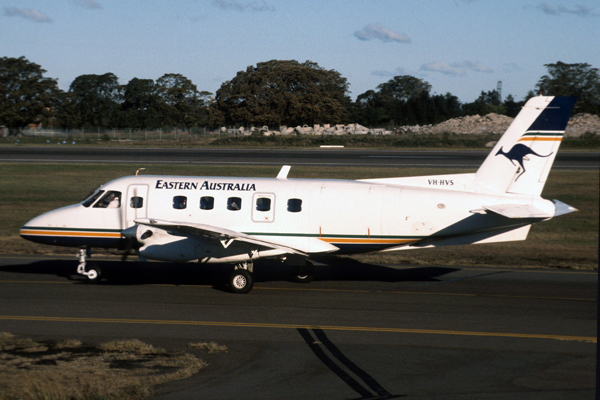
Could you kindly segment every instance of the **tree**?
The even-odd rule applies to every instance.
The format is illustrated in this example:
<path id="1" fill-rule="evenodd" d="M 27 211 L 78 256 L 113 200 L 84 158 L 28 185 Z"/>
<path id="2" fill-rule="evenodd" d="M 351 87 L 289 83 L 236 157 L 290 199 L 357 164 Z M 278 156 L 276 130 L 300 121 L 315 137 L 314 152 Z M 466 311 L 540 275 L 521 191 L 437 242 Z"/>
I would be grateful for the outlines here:
<path id="1" fill-rule="evenodd" d="M 507 95 L 503 103 L 504 106 L 506 111 L 505 114 L 506 115 L 510 117 L 515 118 L 518 114 L 525 103 L 525 100 L 518 102 L 515 101 L 514 97 L 510 94 L 508 95 Z"/>
<path id="2" fill-rule="evenodd" d="M 63 97 L 63 92 L 59 90 L 56 79 L 43 77 L 45 70 L 39 65 L 29 61 L 24 57 L 17 58 L 1 57 L 0 62 L 0 125 L 4 125 L 10 128 L 22 128 L 31 123 L 47 123 L 52 121 L 53 114 Z"/>
<path id="3" fill-rule="evenodd" d="M 505 105 L 501 103 L 500 96 L 496 90 L 486 92 L 482 91 L 479 97 L 475 101 L 471 103 L 467 103 L 463 105 L 463 110 L 466 115 L 486 115 L 490 113 L 495 113 L 504 115 L 507 111 Z"/>
<path id="4" fill-rule="evenodd" d="M 376 91 L 372 90 L 368 90 L 366 93 L 360 94 L 352 105 L 352 111 L 351 120 L 353 121 L 369 127 L 381 125 L 383 121 L 388 121 L 389 119 L 380 97 Z"/>
<path id="5" fill-rule="evenodd" d="M 164 115 L 164 123 L 181 128 L 196 126 L 206 125 L 208 122 L 207 97 L 211 94 L 207 92 L 198 92 L 197 87 L 187 78 L 180 74 L 166 74 L 159 78 L 156 83 L 159 95 L 165 107 Z"/>
<path id="6" fill-rule="evenodd" d="M 460 103 L 457 97 L 450 94 L 442 95 L 430 95 L 431 86 L 428 82 L 412 76 L 405 75 L 395 77 L 387 82 L 378 85 L 377 91 L 370 90 L 358 96 L 353 108 L 353 116 L 363 125 L 375 126 L 390 125 L 394 126 L 401 125 L 432 124 L 461 115 Z"/>
<path id="7" fill-rule="evenodd" d="M 347 109 L 350 104 L 347 81 L 336 70 L 327 70 L 310 61 L 300 63 L 294 60 L 288 61 L 271 60 L 267 62 L 258 63 L 256 67 L 250 66 L 245 71 L 241 71 L 231 80 L 223 83 L 216 94 L 214 107 L 223 118 L 225 124 L 264 125 L 269 126 L 315 124 L 329 123 L 334 124 L 345 122 L 347 118 Z"/>
<path id="8" fill-rule="evenodd" d="M 600 115 L 600 77 L 598 68 L 592 68 L 588 63 L 583 63 L 567 64 L 560 61 L 556 63 L 543 65 L 548 68 L 548 74 L 541 77 L 536 85 L 536 90 L 544 95 L 553 96 L 577 96 L 578 98 L 575 111 L 589 113 Z"/>
<path id="9" fill-rule="evenodd" d="M 429 93 L 432 88 L 428 82 L 412 76 L 406 75 L 402 76 L 397 76 L 386 82 L 378 85 L 379 95 L 386 101 L 396 100 L 397 101 L 408 101 L 412 99 L 416 99 L 424 93 Z"/>
<path id="10" fill-rule="evenodd" d="M 123 122 L 123 127 L 142 129 L 147 128 L 157 128 L 161 126 L 162 122 L 162 114 L 165 110 L 164 103 L 161 98 L 156 84 L 150 79 L 143 79 L 133 78 L 124 86 L 123 101 L 121 105 L 121 119 Z"/>
<path id="11" fill-rule="evenodd" d="M 114 127 L 119 124 L 119 117 L 120 105 L 122 101 L 123 88 L 119 85 L 117 77 L 112 73 L 107 73 L 102 75 L 97 75 L 93 74 L 80 76 L 75 79 L 70 86 L 68 95 L 70 102 L 69 109 L 70 107 L 73 119 L 68 124 L 72 126 L 93 127 Z"/>

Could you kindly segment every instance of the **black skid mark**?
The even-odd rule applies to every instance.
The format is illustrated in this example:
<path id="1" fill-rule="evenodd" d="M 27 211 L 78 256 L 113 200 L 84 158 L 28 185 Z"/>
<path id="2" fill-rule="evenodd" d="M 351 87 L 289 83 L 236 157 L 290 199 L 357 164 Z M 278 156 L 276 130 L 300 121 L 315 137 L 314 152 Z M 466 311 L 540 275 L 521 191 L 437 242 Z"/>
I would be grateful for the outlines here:
<path id="1" fill-rule="evenodd" d="M 329 339 L 321 329 L 314 329 L 310 330 L 299 327 L 298 331 L 315 355 L 333 372 L 364 399 L 390 399 L 402 397 L 393 395 L 380 385 L 376 380 L 346 357 Z M 321 345 L 325 347 L 330 352 L 333 357 L 349 371 L 358 377 L 364 384 L 364 385 L 354 378 L 340 366 L 324 351 Z M 317 339 L 316 341 L 311 334 L 311 330 Z"/>

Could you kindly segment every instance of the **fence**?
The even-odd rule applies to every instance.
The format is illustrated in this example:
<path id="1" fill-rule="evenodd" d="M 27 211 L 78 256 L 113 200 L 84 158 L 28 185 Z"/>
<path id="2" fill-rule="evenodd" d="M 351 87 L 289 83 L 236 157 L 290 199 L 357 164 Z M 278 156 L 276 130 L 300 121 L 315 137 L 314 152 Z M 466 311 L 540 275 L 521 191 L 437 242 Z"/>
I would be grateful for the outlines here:
<path id="1" fill-rule="evenodd" d="M 23 137 L 38 137 L 62 139 L 67 138 L 70 140 L 97 140 L 101 141 L 118 140 L 122 141 L 127 140 L 147 140 L 151 141 L 160 140 L 170 140 L 197 139 L 203 136 L 221 134 L 220 130 L 204 128 L 193 128 L 184 130 L 174 129 L 160 129 L 156 130 L 140 129 L 59 129 L 36 128 L 32 129 L 24 129 L 17 132 L 10 132 Z"/>
<path id="2" fill-rule="evenodd" d="M 17 134 L 24 137 L 68 138 L 75 140 L 146 140 L 150 141 L 161 140 L 197 140 L 202 137 L 213 135 L 238 136 L 259 135 L 263 136 L 280 135 L 367 135 L 389 135 L 394 133 L 388 130 L 379 128 L 373 129 L 364 127 L 358 124 L 340 125 L 331 126 L 327 124 L 323 126 L 317 125 L 310 127 L 306 125 L 294 127 L 280 126 L 278 130 L 271 130 L 265 126 L 258 128 L 252 127 L 248 128 L 242 127 L 222 127 L 218 129 L 206 128 L 191 128 L 183 130 L 177 129 L 160 129 L 156 130 L 120 128 L 110 129 L 103 129 L 99 128 L 93 129 L 56 129 L 37 127 L 33 127 L 16 132 L 11 130 L 11 135 Z M 8 136 L 5 132 L 4 136 Z"/>

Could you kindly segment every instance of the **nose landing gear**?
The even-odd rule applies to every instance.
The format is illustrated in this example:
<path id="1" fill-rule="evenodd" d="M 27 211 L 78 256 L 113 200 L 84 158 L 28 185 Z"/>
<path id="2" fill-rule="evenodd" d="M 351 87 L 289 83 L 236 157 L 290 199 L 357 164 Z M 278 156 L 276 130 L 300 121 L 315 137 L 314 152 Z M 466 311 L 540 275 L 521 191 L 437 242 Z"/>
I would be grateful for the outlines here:
<path id="1" fill-rule="evenodd" d="M 84 276 L 88 282 L 96 283 L 100 282 L 101 276 L 101 269 L 94 265 L 89 265 L 86 261 L 86 256 L 91 258 L 91 249 L 87 247 L 81 247 L 79 250 L 79 264 L 77 268 L 77 273 Z"/>

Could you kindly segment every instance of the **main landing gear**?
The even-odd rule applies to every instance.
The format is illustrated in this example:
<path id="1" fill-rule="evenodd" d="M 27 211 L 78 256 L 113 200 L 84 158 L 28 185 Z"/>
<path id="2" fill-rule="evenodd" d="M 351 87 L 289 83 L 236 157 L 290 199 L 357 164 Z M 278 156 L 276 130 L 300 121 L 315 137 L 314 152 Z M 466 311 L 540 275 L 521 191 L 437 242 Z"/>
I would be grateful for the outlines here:
<path id="1" fill-rule="evenodd" d="M 229 279 L 229 285 L 230 289 L 233 293 L 240 294 L 246 294 L 252 289 L 254 282 L 253 269 L 253 265 L 252 261 L 247 261 L 236 264 L 234 271 L 230 274 Z"/>
<path id="2" fill-rule="evenodd" d="M 254 283 L 253 266 L 252 260 L 236 264 L 235 268 L 230 275 L 228 281 L 231 292 L 238 294 L 247 294 L 252 288 Z M 304 265 L 296 265 L 293 267 L 292 280 L 298 283 L 310 283 L 314 278 L 314 266 L 311 262 L 307 260 Z"/>
<path id="3" fill-rule="evenodd" d="M 77 273 L 84 276 L 88 282 L 95 283 L 100 282 L 101 276 L 101 269 L 95 265 L 86 263 L 86 256 L 91 258 L 91 249 L 87 247 L 81 247 L 79 250 L 79 264 L 77 269 Z"/>
<path id="4" fill-rule="evenodd" d="M 307 283 L 311 282 L 314 278 L 314 266 L 308 259 L 304 265 L 297 265 L 293 267 L 293 271 L 292 280 L 298 283 Z"/>

